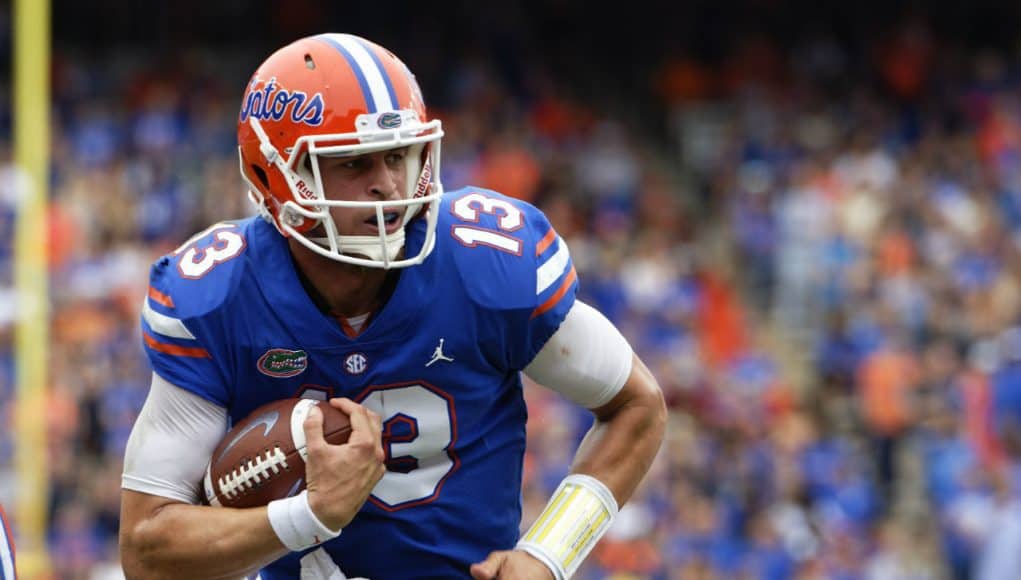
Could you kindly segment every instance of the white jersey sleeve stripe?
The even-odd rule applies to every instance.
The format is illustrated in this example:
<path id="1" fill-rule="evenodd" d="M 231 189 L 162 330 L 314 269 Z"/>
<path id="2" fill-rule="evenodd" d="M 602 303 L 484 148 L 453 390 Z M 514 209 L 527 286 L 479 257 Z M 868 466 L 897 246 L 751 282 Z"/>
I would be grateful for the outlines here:
<path id="1" fill-rule="evenodd" d="M 188 330 L 180 319 L 174 318 L 157 312 L 150 306 L 148 297 L 144 301 L 142 313 L 145 321 L 153 331 L 161 335 L 174 338 L 195 340 L 196 337 Z"/>
<path id="2" fill-rule="evenodd" d="M 536 295 L 542 294 L 547 289 L 569 269 L 570 258 L 570 254 L 566 243 L 558 236 L 556 241 L 558 248 L 556 252 L 543 264 L 537 269 L 536 288 Z"/>

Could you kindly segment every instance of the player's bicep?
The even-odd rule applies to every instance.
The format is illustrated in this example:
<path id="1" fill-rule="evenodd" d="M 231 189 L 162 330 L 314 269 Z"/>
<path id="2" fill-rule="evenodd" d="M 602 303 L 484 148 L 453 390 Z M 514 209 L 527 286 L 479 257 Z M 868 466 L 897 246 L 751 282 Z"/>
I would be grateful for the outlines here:
<path id="1" fill-rule="evenodd" d="M 608 403 L 621 391 L 632 371 L 632 350 L 628 342 L 614 325 L 594 308 L 580 301 L 575 301 L 557 331 L 549 339 L 524 371 L 529 378 L 546 387 L 559 392 L 571 400 L 589 409 L 596 409 Z"/>
<path id="2" fill-rule="evenodd" d="M 176 386 L 154 373 L 150 392 L 130 435 L 125 453 L 122 488 L 193 504 L 198 502 L 200 495 L 200 484 L 210 456 L 227 429 L 227 416 L 226 409 Z"/>

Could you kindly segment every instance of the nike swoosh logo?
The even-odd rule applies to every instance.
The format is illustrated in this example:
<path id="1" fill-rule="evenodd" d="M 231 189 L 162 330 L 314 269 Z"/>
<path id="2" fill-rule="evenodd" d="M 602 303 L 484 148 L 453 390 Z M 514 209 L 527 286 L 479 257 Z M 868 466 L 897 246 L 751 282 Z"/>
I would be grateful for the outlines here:
<path id="1" fill-rule="evenodd" d="M 221 458 L 225 454 L 246 435 L 259 426 L 264 424 L 264 438 L 275 425 L 279 418 L 279 411 L 272 411 L 262 415 L 256 419 L 243 430 L 234 437 L 221 454 Z"/>
<path id="2" fill-rule="evenodd" d="M 296 493 L 298 489 L 302 484 L 303 478 L 299 478 L 290 489 L 284 498 L 292 497 Z"/>

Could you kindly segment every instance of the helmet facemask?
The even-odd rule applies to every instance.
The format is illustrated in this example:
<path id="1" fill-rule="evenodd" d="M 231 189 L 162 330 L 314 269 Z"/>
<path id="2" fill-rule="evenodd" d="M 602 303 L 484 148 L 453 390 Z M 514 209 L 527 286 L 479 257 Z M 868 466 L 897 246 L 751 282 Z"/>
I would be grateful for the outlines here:
<path id="1" fill-rule="evenodd" d="M 260 189 L 253 184 L 242 166 L 242 173 L 250 188 L 249 197 L 258 205 L 264 217 L 268 214 L 280 232 L 295 239 L 313 252 L 338 261 L 355 265 L 388 269 L 405 267 L 421 263 L 434 248 L 439 201 L 443 192 L 439 177 L 441 125 L 438 119 L 422 124 L 414 111 L 402 110 L 360 115 L 356 123 L 357 133 L 301 136 L 286 152 L 286 161 L 272 144 L 258 120 L 252 116 L 248 120 L 260 143 L 260 151 L 269 165 L 283 176 L 291 194 L 289 199 L 271 209 Z M 319 157 L 349 157 L 393 149 L 409 147 L 405 158 L 407 181 L 405 194 L 399 200 L 363 201 L 330 200 L 326 198 L 319 163 Z M 378 235 L 342 235 L 329 212 L 335 208 L 374 208 L 378 227 Z M 415 256 L 400 256 L 404 246 L 406 225 L 418 216 L 427 219 L 426 237 Z M 384 213 L 406 207 L 401 226 L 395 233 L 386 234 Z"/>

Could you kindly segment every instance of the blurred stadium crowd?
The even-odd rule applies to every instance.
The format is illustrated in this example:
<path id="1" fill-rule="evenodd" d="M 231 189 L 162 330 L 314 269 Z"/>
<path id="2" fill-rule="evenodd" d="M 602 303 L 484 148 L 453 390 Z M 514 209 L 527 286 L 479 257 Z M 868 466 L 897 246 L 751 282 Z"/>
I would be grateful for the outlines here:
<path id="1" fill-rule="evenodd" d="M 753 37 L 711 63 L 678 51 L 652 69 L 646 96 L 633 102 L 592 100 L 537 59 L 521 63 L 513 75 L 495 60 L 468 58 L 452 63 L 432 112 L 444 121 L 443 182 L 450 189 L 473 183 L 537 203 L 568 241 L 581 278 L 581 295 L 617 323 L 660 380 L 671 409 L 668 438 L 648 478 L 579 575 L 583 578 L 744 579 L 1021 578 L 1021 192 L 1021 65 L 1012 53 L 948 48 L 921 22 L 908 22 L 869 42 L 865 57 L 824 34 L 803 38 L 793 50 Z M 59 53 L 54 72 L 55 122 L 49 244 L 53 298 L 49 388 L 50 546 L 58 578 L 116 578 L 120 462 L 127 436 L 148 389 L 150 371 L 140 347 L 138 316 L 150 262 L 211 222 L 251 214 L 237 171 L 234 120 L 246 74 L 264 55 L 197 52 L 157 70 L 137 53 L 99 59 Z M 529 421 L 523 527 L 527 528 L 563 474 L 589 419 L 548 391 L 528 385 Z M 0 194 L 0 426 L 13 424 L 12 221 L 18 193 L 6 151 Z M 12 495 L 12 437 L 0 436 L 0 502 Z M 429 75 L 416 66 L 415 51 L 392 46 L 414 68 L 431 95 Z"/>

